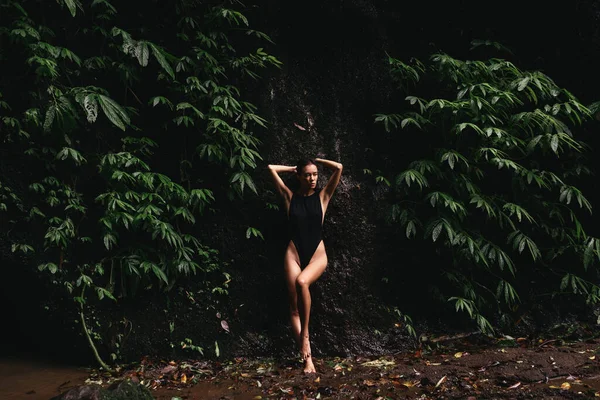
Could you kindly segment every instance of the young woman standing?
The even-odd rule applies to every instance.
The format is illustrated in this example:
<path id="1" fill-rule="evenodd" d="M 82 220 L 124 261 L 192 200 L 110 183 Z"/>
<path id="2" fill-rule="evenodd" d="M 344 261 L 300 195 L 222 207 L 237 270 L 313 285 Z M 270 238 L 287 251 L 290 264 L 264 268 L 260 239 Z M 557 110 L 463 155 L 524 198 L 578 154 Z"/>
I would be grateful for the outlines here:
<path id="1" fill-rule="evenodd" d="M 328 205 L 339 182 L 343 168 L 342 164 L 328 160 L 317 158 L 313 160 L 301 160 L 297 166 L 269 165 L 269 169 L 278 191 L 284 199 L 289 222 L 289 232 L 290 238 L 284 258 L 284 267 L 289 296 L 292 329 L 303 359 L 305 373 L 316 373 L 311 354 L 309 335 L 309 324 L 311 304 L 310 286 L 321 276 L 327 265 L 327 257 L 324 244 L 321 235 L 324 218 Z M 294 172 L 299 182 L 299 189 L 294 193 L 288 188 L 278 174 L 282 172 Z M 317 164 L 323 165 L 332 171 L 332 175 L 323 189 L 317 188 L 318 174 Z"/>

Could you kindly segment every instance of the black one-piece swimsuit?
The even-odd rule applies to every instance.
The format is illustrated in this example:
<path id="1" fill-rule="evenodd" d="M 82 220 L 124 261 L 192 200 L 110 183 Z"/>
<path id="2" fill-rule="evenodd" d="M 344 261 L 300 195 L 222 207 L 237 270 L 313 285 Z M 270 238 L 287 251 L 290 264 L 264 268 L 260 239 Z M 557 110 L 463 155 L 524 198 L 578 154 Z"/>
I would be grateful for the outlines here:
<path id="1" fill-rule="evenodd" d="M 320 190 L 316 190 L 311 196 L 302 196 L 293 194 L 290 205 L 289 212 L 289 234 L 298 252 L 302 269 L 307 266 L 322 239 L 322 223 L 323 215 L 319 193 Z"/>

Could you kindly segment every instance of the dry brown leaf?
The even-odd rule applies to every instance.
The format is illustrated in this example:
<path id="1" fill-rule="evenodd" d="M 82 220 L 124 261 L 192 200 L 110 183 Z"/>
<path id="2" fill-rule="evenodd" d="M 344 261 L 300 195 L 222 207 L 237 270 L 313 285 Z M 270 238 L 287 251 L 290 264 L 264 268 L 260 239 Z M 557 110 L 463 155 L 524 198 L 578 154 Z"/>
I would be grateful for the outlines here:
<path id="1" fill-rule="evenodd" d="M 184 374 L 182 374 L 181 377 L 181 383 L 186 384 L 187 382 L 187 376 Z"/>
<path id="2" fill-rule="evenodd" d="M 314 381 L 315 383 L 319 383 L 320 381 L 320 377 L 317 377 Z"/>
<path id="3" fill-rule="evenodd" d="M 373 381 L 369 380 L 365 380 L 364 379 L 363 384 L 370 387 L 378 385 L 377 384 L 377 383 Z"/>

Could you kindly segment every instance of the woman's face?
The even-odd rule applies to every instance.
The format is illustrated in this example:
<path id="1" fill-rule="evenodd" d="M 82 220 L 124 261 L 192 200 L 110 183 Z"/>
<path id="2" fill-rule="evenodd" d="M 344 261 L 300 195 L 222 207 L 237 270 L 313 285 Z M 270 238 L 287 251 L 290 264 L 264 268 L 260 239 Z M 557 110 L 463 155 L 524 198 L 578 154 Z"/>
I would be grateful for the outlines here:
<path id="1" fill-rule="evenodd" d="M 315 189 L 317 184 L 318 176 L 318 171 L 317 166 L 313 164 L 310 164 L 303 167 L 299 174 L 297 175 L 300 182 L 301 188 L 305 190 Z"/>

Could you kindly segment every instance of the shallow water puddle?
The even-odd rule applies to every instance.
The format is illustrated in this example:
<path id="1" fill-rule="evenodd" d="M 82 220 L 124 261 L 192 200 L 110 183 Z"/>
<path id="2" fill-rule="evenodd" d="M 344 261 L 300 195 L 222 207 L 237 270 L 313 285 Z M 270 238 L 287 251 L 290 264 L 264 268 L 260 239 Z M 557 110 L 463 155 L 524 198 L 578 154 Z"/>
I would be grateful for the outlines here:
<path id="1" fill-rule="evenodd" d="M 73 387 L 83 384 L 89 376 L 89 369 L 67 366 L 44 362 L 17 358 L 4 358 L 0 360 L 0 399 L 5 400 L 47 400 L 64 392 Z"/>

